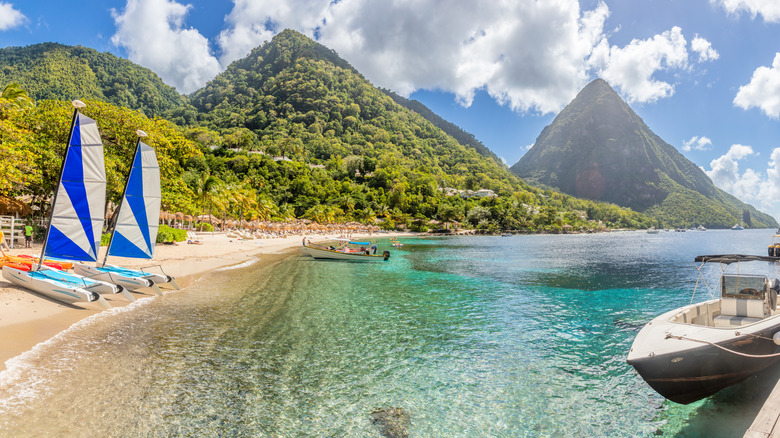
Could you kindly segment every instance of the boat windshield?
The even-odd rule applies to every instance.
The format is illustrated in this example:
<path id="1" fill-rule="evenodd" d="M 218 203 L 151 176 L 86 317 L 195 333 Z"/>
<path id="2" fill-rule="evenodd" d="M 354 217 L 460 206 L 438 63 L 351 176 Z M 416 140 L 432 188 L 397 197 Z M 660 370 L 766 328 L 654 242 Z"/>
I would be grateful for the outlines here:
<path id="1" fill-rule="evenodd" d="M 722 293 L 722 297 L 753 299 L 764 299 L 767 285 L 767 278 L 762 275 L 743 275 L 723 275 L 721 279 Z"/>

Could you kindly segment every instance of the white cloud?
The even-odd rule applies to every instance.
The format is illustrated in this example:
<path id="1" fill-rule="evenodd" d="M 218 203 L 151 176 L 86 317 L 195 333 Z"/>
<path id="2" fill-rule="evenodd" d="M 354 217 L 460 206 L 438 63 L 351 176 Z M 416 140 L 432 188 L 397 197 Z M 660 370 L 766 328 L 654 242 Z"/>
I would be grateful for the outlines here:
<path id="1" fill-rule="evenodd" d="M 761 210 L 767 212 L 775 217 L 780 217 L 780 148 L 775 148 L 772 152 L 765 173 L 748 168 L 740 173 L 738 161 L 754 154 L 753 147 L 735 144 L 729 150 L 726 154 L 710 162 L 711 170 L 705 172 L 712 180 L 716 186 L 732 194 L 741 200 L 755 205 Z"/>
<path id="2" fill-rule="evenodd" d="M 181 4 L 171 0 L 128 0 L 124 11 L 111 10 L 118 30 L 112 37 L 112 43 L 128 48 L 129 59 L 156 72 L 164 81 L 183 93 L 189 93 L 203 86 L 209 80 L 214 78 L 221 70 L 219 63 L 209 50 L 208 40 L 195 29 L 187 29 L 183 27 L 184 19 L 190 6 Z"/>
<path id="3" fill-rule="evenodd" d="M 657 73 L 689 68 L 687 44 L 681 29 L 676 27 L 644 40 L 635 40 L 624 47 L 610 46 L 604 26 L 610 12 L 602 0 L 591 10 L 581 10 L 578 0 L 503 0 L 492 2 L 454 0 L 443 7 L 440 0 L 395 0 L 380 2 L 369 0 L 234 0 L 234 8 L 225 18 L 225 27 L 215 41 L 220 53 L 219 62 L 209 50 L 208 41 L 194 29 L 185 29 L 183 22 L 189 7 L 172 0 L 129 0 L 123 13 L 114 12 L 118 30 L 112 41 L 129 49 L 130 59 L 152 69 L 182 92 L 189 92 L 203 85 L 233 61 L 243 57 L 284 29 L 293 29 L 317 40 L 343 57 L 375 85 L 391 89 L 405 96 L 419 89 L 440 90 L 453 93 L 462 105 L 470 105 L 477 90 L 484 90 L 497 101 L 515 110 L 548 113 L 560 111 L 594 76 L 600 75 L 618 89 L 631 102 L 650 102 L 673 95 L 673 85 L 654 78 Z M 703 60 L 715 59 L 717 54 L 706 40 L 696 36 L 691 48 Z"/>
<path id="4" fill-rule="evenodd" d="M 634 40 L 624 48 L 609 45 L 603 28 L 610 11 L 603 1 L 591 10 L 581 11 L 578 0 L 528 0 L 485 2 L 457 0 L 442 8 L 439 0 L 400 0 L 381 2 L 366 0 L 290 0 L 283 2 L 272 0 L 235 0 L 235 6 L 226 19 L 227 27 L 218 38 L 223 67 L 241 57 L 285 28 L 295 29 L 336 51 L 376 85 L 391 89 L 405 96 L 419 89 L 437 89 L 454 93 L 461 104 L 470 105 L 477 90 L 485 90 L 499 102 L 519 111 L 557 112 L 597 73 L 621 90 L 629 101 L 650 102 L 673 94 L 673 85 L 653 79 L 655 72 L 688 68 L 688 50 L 681 29 L 677 27 L 643 41 Z M 698 53 L 700 61 L 718 58 L 707 40 L 696 36 L 692 49 Z"/>
<path id="5" fill-rule="evenodd" d="M 713 60 L 717 60 L 719 57 L 719 53 L 711 47 L 711 43 L 697 34 L 691 42 L 691 47 L 693 51 L 699 54 L 699 62 L 703 62 Z"/>
<path id="6" fill-rule="evenodd" d="M 670 97 L 674 92 L 673 85 L 653 78 L 654 74 L 659 71 L 678 69 L 687 69 L 688 59 L 687 43 L 679 27 L 674 27 L 669 30 L 645 40 L 633 40 L 626 46 L 622 48 L 615 46 L 608 48 L 601 48 L 606 52 L 601 56 L 604 63 L 599 75 L 613 86 L 619 88 L 629 102 L 653 102 L 660 98 Z"/>
<path id="7" fill-rule="evenodd" d="M 754 153 L 752 147 L 738 144 L 731 146 L 728 152 L 724 155 L 711 161 L 710 164 L 711 170 L 705 172 L 713 182 L 718 187 L 741 198 L 742 193 L 737 193 L 739 188 L 743 187 L 745 184 L 742 180 L 743 175 L 740 175 L 738 161 Z"/>
<path id="8" fill-rule="evenodd" d="M 710 139 L 707 137 L 702 136 L 702 137 L 695 136 L 690 139 L 683 142 L 682 151 L 700 150 L 698 151 L 708 150 L 712 143 Z"/>
<path id="9" fill-rule="evenodd" d="M 229 27 L 219 37 L 223 65 L 244 55 L 283 28 L 293 28 L 309 36 L 318 36 L 319 42 L 336 51 L 376 85 L 392 89 L 405 97 L 417 89 L 440 89 L 453 92 L 462 104 L 469 106 L 477 89 L 484 89 L 497 100 L 519 110 L 556 111 L 568 102 L 590 77 L 585 61 L 595 44 L 604 37 L 602 28 L 609 11 L 603 2 L 592 11 L 581 12 L 577 0 L 554 0 L 542 2 L 528 0 L 482 3 L 463 0 L 450 3 L 443 9 L 441 2 L 434 0 L 376 2 L 368 0 L 317 1 L 293 0 L 282 5 L 266 0 L 256 1 L 238 0 L 227 20 Z"/>
<path id="10" fill-rule="evenodd" d="M 776 53 L 772 67 L 767 67 L 761 66 L 755 70 L 749 83 L 740 87 L 738 92 L 733 101 L 734 104 L 740 108 L 747 109 L 754 107 L 758 107 L 771 118 L 776 118 L 780 117 L 780 53 Z"/>
<path id="11" fill-rule="evenodd" d="M 750 14 L 753 19 L 760 14 L 766 22 L 780 22 L 780 3 L 776 0 L 710 0 L 710 4 L 721 5 L 729 14 L 737 14 L 744 12 Z"/>
<path id="12" fill-rule="evenodd" d="M 4 31 L 18 26 L 25 22 L 26 18 L 19 10 L 14 9 L 14 5 L 10 3 L 0 2 L 0 31 Z"/>

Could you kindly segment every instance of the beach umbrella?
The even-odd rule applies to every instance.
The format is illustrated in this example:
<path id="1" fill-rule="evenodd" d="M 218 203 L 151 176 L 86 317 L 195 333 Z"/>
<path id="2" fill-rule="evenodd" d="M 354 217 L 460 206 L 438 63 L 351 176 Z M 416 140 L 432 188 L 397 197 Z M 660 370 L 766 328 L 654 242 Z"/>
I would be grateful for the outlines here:
<path id="1" fill-rule="evenodd" d="M 0 195 L 0 214 L 6 215 L 30 216 L 33 212 L 32 208 L 25 203 L 17 199 L 5 196 Z"/>

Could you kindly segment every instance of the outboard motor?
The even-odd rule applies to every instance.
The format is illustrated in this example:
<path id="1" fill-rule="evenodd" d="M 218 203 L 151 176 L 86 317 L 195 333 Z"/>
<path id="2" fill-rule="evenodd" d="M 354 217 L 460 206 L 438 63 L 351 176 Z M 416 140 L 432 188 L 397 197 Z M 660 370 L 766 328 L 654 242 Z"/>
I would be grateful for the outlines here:
<path id="1" fill-rule="evenodd" d="M 777 304 L 777 298 L 780 291 L 780 281 L 776 278 L 772 278 L 769 282 L 769 300 L 770 310 L 775 311 Z"/>
<path id="2" fill-rule="evenodd" d="M 775 251 L 774 244 L 768 246 L 768 256 L 773 257 L 775 256 Z"/>
<path id="3" fill-rule="evenodd" d="M 390 255 L 390 251 L 385 250 L 384 252 L 383 250 L 383 258 L 385 261 L 389 259 Z"/>

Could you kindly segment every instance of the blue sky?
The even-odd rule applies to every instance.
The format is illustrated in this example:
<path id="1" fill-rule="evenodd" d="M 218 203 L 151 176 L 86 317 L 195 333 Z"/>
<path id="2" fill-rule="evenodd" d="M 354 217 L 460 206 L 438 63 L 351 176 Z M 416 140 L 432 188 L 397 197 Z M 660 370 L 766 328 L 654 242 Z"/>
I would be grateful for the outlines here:
<path id="1" fill-rule="evenodd" d="M 52 0 L 0 0 L 0 47 L 26 45 L 50 41 L 90 47 L 122 56 L 149 68 L 185 94 L 199 88 L 230 64 L 286 27 L 296 29 L 335 50 L 375 84 L 419 100 L 446 119 L 472 133 L 511 166 L 531 147 L 540 132 L 585 84 L 598 77 L 605 78 L 657 134 L 706 171 L 718 186 L 780 219 L 780 1 L 728 0 L 517 0 L 508 2 L 365 0 L 245 0 L 225 1 L 121 0 L 81 1 L 75 9 L 72 3 Z"/>

